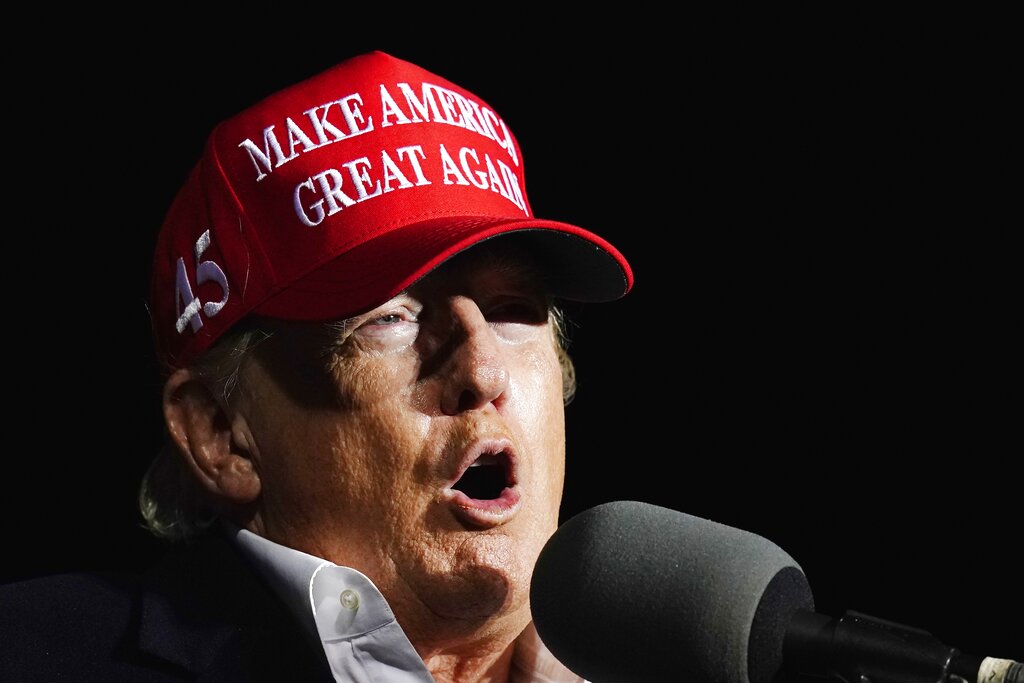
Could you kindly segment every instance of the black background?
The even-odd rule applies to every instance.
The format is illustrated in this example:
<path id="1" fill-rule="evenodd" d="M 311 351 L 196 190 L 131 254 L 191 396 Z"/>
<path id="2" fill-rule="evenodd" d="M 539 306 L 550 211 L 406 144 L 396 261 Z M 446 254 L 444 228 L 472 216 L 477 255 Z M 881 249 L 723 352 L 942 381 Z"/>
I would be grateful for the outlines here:
<path id="1" fill-rule="evenodd" d="M 161 440 L 157 375 L 149 341 L 145 306 L 150 250 L 163 213 L 213 125 L 254 100 L 353 54 L 376 48 L 418 63 L 474 92 L 497 109 L 521 142 L 531 203 L 537 215 L 575 222 L 608 237 L 628 257 L 637 276 L 634 291 L 620 302 L 571 309 L 580 392 L 568 409 L 568 475 L 563 517 L 609 500 L 639 499 L 742 528 L 770 538 L 797 559 L 810 579 L 819 612 L 837 615 L 850 608 L 928 630 L 948 644 L 976 654 L 1024 659 L 1024 602 L 1020 578 L 1020 394 L 1014 326 L 1020 322 L 1020 255 L 1005 238 L 1020 226 L 997 208 L 1011 188 L 1006 98 L 1021 82 L 1006 76 L 1009 46 L 996 31 L 1000 17 L 876 17 L 835 12 L 827 16 L 593 17 L 598 23 L 551 25 L 547 18 L 432 27 L 373 35 L 351 17 L 265 17 L 258 27 L 194 22 L 49 40 L 36 51 L 59 57 L 49 66 L 32 53 L 15 60 L 16 105 L 8 106 L 7 375 L 8 458 L 5 470 L 3 581 L 74 569 L 141 566 L 161 549 L 138 527 L 136 484 Z"/>

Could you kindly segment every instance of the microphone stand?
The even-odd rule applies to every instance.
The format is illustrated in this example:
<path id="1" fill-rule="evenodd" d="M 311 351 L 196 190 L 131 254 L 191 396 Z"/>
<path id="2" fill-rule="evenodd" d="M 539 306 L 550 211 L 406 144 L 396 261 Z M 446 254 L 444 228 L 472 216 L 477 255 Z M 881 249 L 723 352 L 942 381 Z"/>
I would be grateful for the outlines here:
<path id="1" fill-rule="evenodd" d="M 982 658 L 965 654 L 942 643 L 926 631 L 851 611 L 836 619 L 805 610 L 797 610 L 784 637 L 782 657 L 788 671 L 837 683 L 981 683 L 978 678 Z M 1010 662 L 1008 670 L 1001 675 L 985 678 L 994 683 L 1024 683 L 1024 666 Z"/>

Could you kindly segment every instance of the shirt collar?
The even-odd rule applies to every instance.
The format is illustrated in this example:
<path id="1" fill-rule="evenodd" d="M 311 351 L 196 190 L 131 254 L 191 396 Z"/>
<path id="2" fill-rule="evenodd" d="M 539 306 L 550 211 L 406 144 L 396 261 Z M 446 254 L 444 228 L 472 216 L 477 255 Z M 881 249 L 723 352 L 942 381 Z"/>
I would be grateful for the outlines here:
<path id="1" fill-rule="evenodd" d="M 355 632 L 366 633 L 394 620 L 394 616 L 383 596 L 368 577 L 351 568 L 341 567 L 329 561 L 276 543 L 247 530 L 228 524 L 224 524 L 229 538 L 295 616 L 312 639 L 323 645 L 350 636 Z M 562 665 L 542 643 L 534 627 L 531 623 L 516 641 L 513 656 L 511 680 L 515 683 L 587 683 Z M 414 649 L 408 644 L 409 653 L 419 659 Z"/>
<path id="2" fill-rule="evenodd" d="M 310 636 L 320 641 L 312 606 L 311 590 L 313 578 L 320 569 L 333 563 L 303 552 L 276 543 L 247 530 L 225 523 L 225 527 L 228 537 L 308 632 Z"/>

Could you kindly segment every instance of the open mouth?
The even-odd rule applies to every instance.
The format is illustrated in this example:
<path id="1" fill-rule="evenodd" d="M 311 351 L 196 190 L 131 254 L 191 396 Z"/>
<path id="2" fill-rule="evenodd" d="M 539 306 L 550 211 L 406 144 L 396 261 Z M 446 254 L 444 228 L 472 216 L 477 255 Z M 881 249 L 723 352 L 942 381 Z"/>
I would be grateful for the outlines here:
<path id="1" fill-rule="evenodd" d="M 510 480 L 510 462 L 506 453 L 489 454 L 485 453 L 470 465 L 459 479 L 452 485 L 452 489 L 462 492 L 468 497 L 475 500 L 494 500 L 501 497 L 505 489 L 514 484 Z"/>
<path id="2" fill-rule="evenodd" d="M 477 528 L 491 528 L 511 520 L 520 506 L 521 495 L 516 476 L 515 458 L 511 451 L 499 447 L 484 449 L 445 490 L 444 497 L 454 515 L 468 527 Z"/>

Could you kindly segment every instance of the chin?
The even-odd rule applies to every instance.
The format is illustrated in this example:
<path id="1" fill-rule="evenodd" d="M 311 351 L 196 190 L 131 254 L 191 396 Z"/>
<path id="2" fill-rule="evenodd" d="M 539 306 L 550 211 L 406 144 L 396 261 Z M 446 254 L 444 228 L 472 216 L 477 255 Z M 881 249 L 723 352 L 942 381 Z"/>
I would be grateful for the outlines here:
<path id="1" fill-rule="evenodd" d="M 459 546 L 443 575 L 435 577 L 438 594 L 431 607 L 437 615 L 460 619 L 485 620 L 521 612 L 528 614 L 528 605 L 530 573 L 535 559 L 534 554 L 523 552 L 522 544 L 512 543 L 507 537 L 478 535 L 468 539 Z"/>

